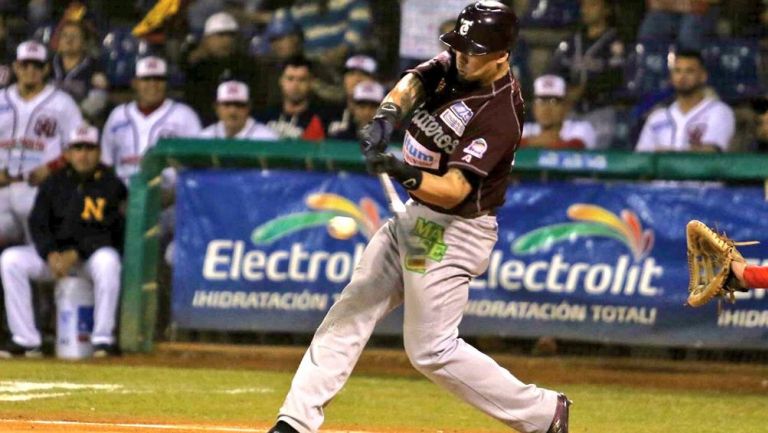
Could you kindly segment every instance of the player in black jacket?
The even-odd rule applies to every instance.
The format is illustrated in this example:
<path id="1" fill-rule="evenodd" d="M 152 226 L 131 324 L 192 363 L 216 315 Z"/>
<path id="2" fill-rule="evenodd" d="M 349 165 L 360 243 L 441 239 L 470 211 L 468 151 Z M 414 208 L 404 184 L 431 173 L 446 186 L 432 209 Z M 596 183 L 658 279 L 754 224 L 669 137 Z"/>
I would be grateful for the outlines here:
<path id="1" fill-rule="evenodd" d="M 74 131 L 66 151 L 67 166 L 44 180 L 40 187 L 29 220 L 33 245 L 19 246 L 7 249 L 0 257 L 0 273 L 5 291 L 5 303 L 12 339 L 0 353 L 0 357 L 23 356 L 31 357 L 40 356 L 41 335 L 35 327 L 31 298 L 30 280 L 49 280 L 74 275 L 88 279 L 94 284 L 94 327 L 91 337 L 95 356 L 105 356 L 117 353 L 113 334 L 119 297 L 121 264 L 119 251 L 123 243 L 124 219 L 123 208 L 127 194 L 125 186 L 110 168 L 101 164 L 98 131 L 91 126 L 81 126 Z"/>

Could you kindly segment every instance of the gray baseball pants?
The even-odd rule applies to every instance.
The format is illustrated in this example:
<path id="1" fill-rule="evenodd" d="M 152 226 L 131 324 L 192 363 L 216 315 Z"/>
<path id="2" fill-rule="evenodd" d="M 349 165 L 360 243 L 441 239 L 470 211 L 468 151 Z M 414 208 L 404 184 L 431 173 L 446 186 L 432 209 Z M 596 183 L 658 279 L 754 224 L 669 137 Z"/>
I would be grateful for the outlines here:
<path id="1" fill-rule="evenodd" d="M 279 413 L 279 420 L 283 420 L 302 433 L 316 433 L 324 421 L 324 408 L 345 384 L 377 322 L 402 303 L 404 307 L 403 337 L 406 353 L 415 368 L 434 382 L 480 410 L 522 433 L 545 433 L 554 418 L 557 399 L 556 392 L 523 383 L 491 359 L 458 337 L 458 329 L 468 297 L 470 279 L 485 272 L 497 235 L 497 218 L 488 215 L 470 219 L 438 213 L 416 203 L 408 203 L 406 218 L 389 220 L 370 240 L 350 281 L 319 327 L 293 379 L 291 388 Z M 433 248 L 436 254 L 427 259 L 421 272 L 406 270 L 406 265 L 412 255 L 416 231 L 446 248 Z"/>

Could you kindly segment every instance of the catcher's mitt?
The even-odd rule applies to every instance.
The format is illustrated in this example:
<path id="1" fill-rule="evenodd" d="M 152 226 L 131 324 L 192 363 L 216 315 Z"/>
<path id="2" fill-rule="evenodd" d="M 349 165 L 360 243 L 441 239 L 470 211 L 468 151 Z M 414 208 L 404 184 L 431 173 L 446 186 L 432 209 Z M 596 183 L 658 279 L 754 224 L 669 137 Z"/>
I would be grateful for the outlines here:
<path id="1" fill-rule="evenodd" d="M 735 242 L 723 234 L 719 234 L 698 220 L 690 220 L 686 227 L 688 265 L 690 277 L 689 284 L 689 293 L 687 304 L 694 307 L 702 306 L 716 296 L 726 299 L 731 303 L 735 302 L 734 291 L 748 291 L 733 274 L 730 266 L 733 261 L 746 262 L 735 246 L 739 245 L 750 245 L 755 244 L 759 242 Z"/>

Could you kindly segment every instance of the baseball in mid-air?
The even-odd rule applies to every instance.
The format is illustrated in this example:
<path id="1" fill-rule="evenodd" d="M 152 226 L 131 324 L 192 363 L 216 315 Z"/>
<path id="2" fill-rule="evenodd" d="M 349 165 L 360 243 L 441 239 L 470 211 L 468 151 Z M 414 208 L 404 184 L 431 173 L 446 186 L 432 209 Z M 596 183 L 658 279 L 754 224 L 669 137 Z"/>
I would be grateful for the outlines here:
<path id="1" fill-rule="evenodd" d="M 344 216 L 335 216 L 329 220 L 327 227 L 328 232 L 330 236 L 336 239 L 343 240 L 349 239 L 357 233 L 358 229 L 357 223 L 353 218 Z"/>

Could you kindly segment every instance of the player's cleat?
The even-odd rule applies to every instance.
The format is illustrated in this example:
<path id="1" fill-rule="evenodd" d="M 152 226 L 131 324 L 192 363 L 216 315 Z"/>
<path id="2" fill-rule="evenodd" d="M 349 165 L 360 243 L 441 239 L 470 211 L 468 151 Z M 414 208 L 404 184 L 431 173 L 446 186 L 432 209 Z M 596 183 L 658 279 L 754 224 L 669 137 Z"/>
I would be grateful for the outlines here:
<path id="1" fill-rule="evenodd" d="M 9 339 L 0 350 L 0 358 L 4 358 L 6 359 L 19 357 L 34 358 L 42 358 L 42 352 L 39 346 L 33 347 L 29 347 L 20 345 Z"/>
<path id="2" fill-rule="evenodd" d="M 109 344 L 97 344 L 93 346 L 93 352 L 92 356 L 95 358 L 104 358 L 109 357 L 120 356 L 121 354 L 118 346 Z"/>
<path id="3" fill-rule="evenodd" d="M 569 419 L 569 408 L 572 403 L 563 393 L 558 394 L 557 404 L 555 414 L 551 425 L 546 433 L 568 433 L 569 431 L 568 423 Z"/>
<path id="4" fill-rule="evenodd" d="M 299 432 L 285 422 L 283 421 L 278 421 L 275 426 L 271 428 L 268 432 L 269 433 L 297 433 Z"/>

